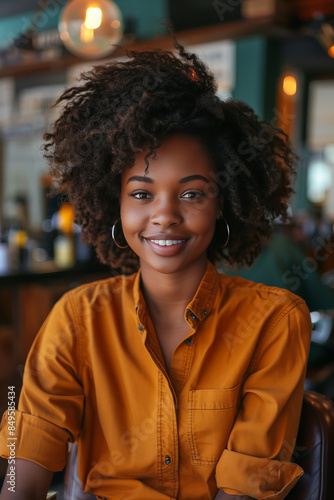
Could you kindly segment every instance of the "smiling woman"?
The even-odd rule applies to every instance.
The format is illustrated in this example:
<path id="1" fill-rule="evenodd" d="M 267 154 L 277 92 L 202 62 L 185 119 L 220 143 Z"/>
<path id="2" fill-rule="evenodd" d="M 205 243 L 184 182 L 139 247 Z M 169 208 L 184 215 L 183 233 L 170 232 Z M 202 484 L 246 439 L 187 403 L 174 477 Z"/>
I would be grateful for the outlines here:
<path id="1" fill-rule="evenodd" d="M 297 433 L 310 335 L 310 316 L 303 300 L 289 292 L 218 273 L 214 264 L 224 260 L 235 263 L 252 263 L 270 234 L 274 217 L 286 218 L 296 159 L 284 134 L 258 118 L 246 104 L 232 100 L 222 102 L 215 94 L 215 81 L 204 64 L 175 41 L 176 54 L 161 51 L 129 52 L 127 59 L 96 67 L 82 77 L 84 85 L 67 89 L 58 101 L 66 104 L 51 133 L 45 134 L 45 149 L 57 187 L 67 193 L 86 240 L 95 245 L 101 261 L 122 269 L 122 275 L 71 290 L 58 301 L 37 337 L 27 361 L 19 407 L 15 413 L 17 497 L 4 488 L 0 499 L 44 500 L 51 473 L 65 466 L 68 441 L 78 443 L 78 474 L 83 490 L 104 499 L 161 500 L 265 499 L 283 500 L 303 472 L 298 465 L 289 462 Z M 4 414 L 1 427 L 0 452 L 8 457 L 8 413 Z"/>

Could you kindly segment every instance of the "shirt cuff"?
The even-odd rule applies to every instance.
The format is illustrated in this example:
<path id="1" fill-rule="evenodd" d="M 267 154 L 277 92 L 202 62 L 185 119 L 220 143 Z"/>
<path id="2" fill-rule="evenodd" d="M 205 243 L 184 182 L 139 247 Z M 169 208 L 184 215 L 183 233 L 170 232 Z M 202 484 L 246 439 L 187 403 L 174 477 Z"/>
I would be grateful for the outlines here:
<path id="1" fill-rule="evenodd" d="M 4 414 L 0 426 L 0 456 L 7 459 L 16 458 L 25 459 L 36 463 L 47 469 L 55 472 L 63 469 L 67 460 L 68 440 L 72 441 L 71 434 L 66 430 L 39 417 L 16 410 L 14 419 L 11 410 L 11 418 L 8 422 L 7 410 Z"/>
<path id="2" fill-rule="evenodd" d="M 287 494 L 296 483 L 303 473 L 303 470 L 296 464 L 290 462 L 280 461 L 272 459 L 253 457 L 225 449 L 220 458 L 216 468 L 216 477 L 217 487 L 227 493 L 233 495 L 247 495 L 258 500 L 283 500 Z"/>

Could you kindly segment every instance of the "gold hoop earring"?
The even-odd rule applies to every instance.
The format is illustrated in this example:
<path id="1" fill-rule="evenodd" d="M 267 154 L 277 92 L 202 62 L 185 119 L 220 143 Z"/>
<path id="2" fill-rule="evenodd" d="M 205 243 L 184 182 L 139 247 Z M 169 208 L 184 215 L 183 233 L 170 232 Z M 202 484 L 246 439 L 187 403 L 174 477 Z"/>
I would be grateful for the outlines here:
<path id="1" fill-rule="evenodd" d="M 225 244 L 220 248 L 225 248 L 227 245 L 229 241 L 230 237 L 230 229 L 228 224 L 223 214 L 223 212 L 219 212 L 219 219 L 223 219 L 226 225 L 227 237 Z"/>
<path id="2" fill-rule="evenodd" d="M 120 216 L 115 222 L 112 227 L 111 229 L 111 233 L 112 239 L 117 247 L 121 249 L 124 249 L 128 247 L 128 245 L 124 246 L 119 245 L 116 240 L 115 237 L 115 229 L 116 225 L 120 219 Z"/>

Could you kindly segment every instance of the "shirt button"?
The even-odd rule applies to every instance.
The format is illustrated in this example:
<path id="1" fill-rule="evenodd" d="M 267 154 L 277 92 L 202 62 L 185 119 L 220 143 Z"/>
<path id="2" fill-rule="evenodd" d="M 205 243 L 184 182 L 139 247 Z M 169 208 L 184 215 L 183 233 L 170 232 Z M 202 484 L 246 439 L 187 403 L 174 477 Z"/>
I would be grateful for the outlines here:
<path id="1" fill-rule="evenodd" d="M 192 344 L 193 342 L 194 341 L 190 338 L 189 338 L 185 340 L 185 343 L 188 345 Z"/>
<path id="2" fill-rule="evenodd" d="M 171 458 L 168 456 L 166 456 L 165 459 L 165 464 L 168 465 L 171 463 Z"/>
<path id="3" fill-rule="evenodd" d="M 197 320 L 197 317 L 193 314 L 191 314 L 191 317 L 193 320 Z"/>
<path id="4" fill-rule="evenodd" d="M 203 315 L 206 316 L 207 315 L 207 311 L 205 310 L 203 310 Z"/>

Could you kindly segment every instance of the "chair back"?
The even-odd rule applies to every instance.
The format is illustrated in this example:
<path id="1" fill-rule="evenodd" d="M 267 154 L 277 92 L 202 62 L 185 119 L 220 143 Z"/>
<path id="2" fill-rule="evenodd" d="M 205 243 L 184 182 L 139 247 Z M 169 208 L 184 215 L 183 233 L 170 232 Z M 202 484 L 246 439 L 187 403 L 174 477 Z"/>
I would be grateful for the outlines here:
<path id="1" fill-rule="evenodd" d="M 325 396 L 316 392 L 310 391 L 305 391 L 304 394 L 301 417 L 295 449 L 291 460 L 301 466 L 305 473 L 287 496 L 285 500 L 334 500 L 334 405 L 332 401 Z"/>

